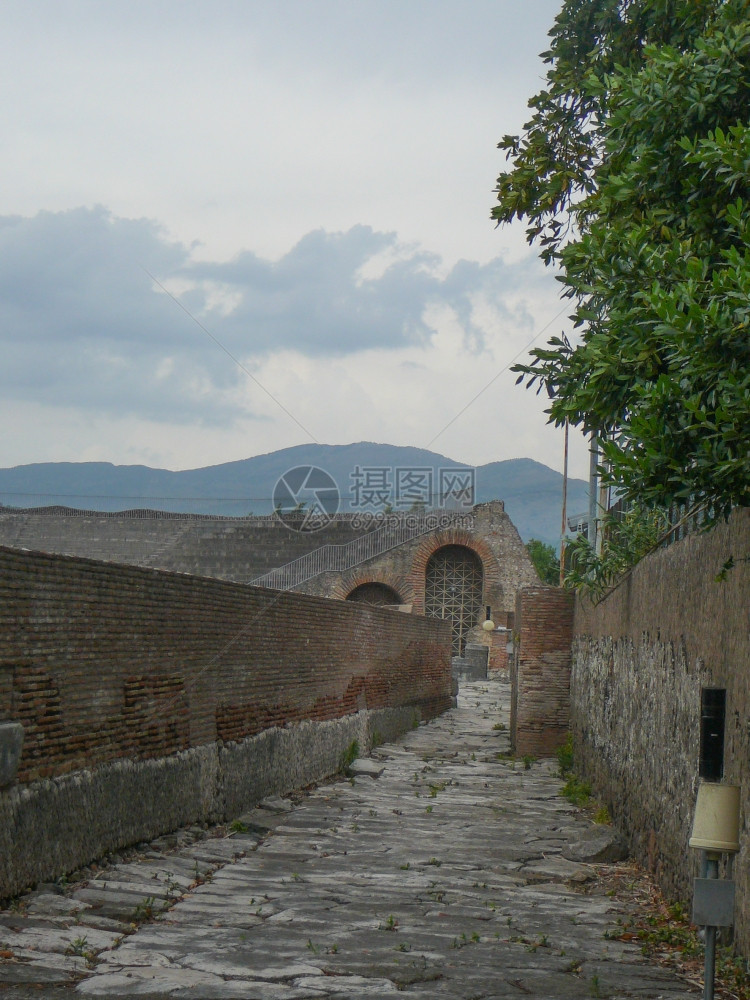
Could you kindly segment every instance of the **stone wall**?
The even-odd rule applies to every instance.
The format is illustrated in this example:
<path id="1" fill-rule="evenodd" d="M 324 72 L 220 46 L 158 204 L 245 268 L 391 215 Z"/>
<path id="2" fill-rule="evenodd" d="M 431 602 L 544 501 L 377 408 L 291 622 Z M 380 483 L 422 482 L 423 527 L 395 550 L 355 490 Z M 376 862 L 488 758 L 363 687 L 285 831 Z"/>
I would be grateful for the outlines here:
<path id="1" fill-rule="evenodd" d="M 345 748 L 356 738 L 365 749 L 376 729 L 386 738 L 451 705 L 450 629 L 447 624 L 372 607 L 92 561 L 0 548 L 0 719 L 23 724 L 24 738 L 16 784 L 0 791 L 0 897 L 84 863 L 101 854 L 188 823 L 230 817 L 271 791 L 285 791 L 335 772 Z"/>
<path id="2" fill-rule="evenodd" d="M 516 755 L 550 756 L 564 743 L 569 729 L 570 707 L 569 699 L 571 648 L 573 621 L 573 599 L 570 592 L 549 586 L 536 586 L 523 588 L 518 594 L 515 614 L 516 648 L 511 670 L 511 747 Z"/>
<path id="3" fill-rule="evenodd" d="M 261 575 L 324 545 L 346 544 L 368 533 L 351 518 L 338 517 L 317 532 L 294 531 L 277 517 L 215 518 L 210 516 L 173 514 L 154 511 L 137 511 L 130 514 L 86 512 L 32 512 L 0 510 L 0 545 L 193 574 L 246 584 Z"/>
<path id="4" fill-rule="evenodd" d="M 725 781 L 742 784 L 741 851 L 734 870 L 738 881 L 737 938 L 746 955 L 750 950 L 750 846 L 747 835 L 750 822 L 750 560 L 750 510 L 743 508 L 708 534 L 695 534 L 644 559 L 618 589 L 597 606 L 577 601 L 571 687 L 571 711 L 577 761 L 629 838 L 636 857 L 655 872 L 669 897 L 690 900 L 697 859 L 688 846 L 698 780 L 701 690 L 707 686 L 726 689 Z M 736 565 L 717 581 L 726 561 L 732 557 Z"/>

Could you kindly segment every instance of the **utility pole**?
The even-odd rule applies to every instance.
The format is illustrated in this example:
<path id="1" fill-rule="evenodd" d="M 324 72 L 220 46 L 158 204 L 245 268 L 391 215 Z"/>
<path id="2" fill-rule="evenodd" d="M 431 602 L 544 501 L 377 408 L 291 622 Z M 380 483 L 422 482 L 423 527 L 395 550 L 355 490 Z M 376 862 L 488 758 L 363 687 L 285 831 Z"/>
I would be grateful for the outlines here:
<path id="1" fill-rule="evenodd" d="M 560 568 L 559 585 L 563 585 L 565 573 L 565 542 L 567 530 L 567 491 L 568 469 L 569 425 L 569 419 L 566 417 L 564 428 L 564 452 L 563 475 L 562 509 L 561 526 L 560 553 Z"/>
<path id="2" fill-rule="evenodd" d="M 587 535 L 589 544 L 596 550 L 597 542 L 598 491 L 598 462 L 599 452 L 598 439 L 593 431 L 591 435 L 590 455 L 589 492 L 588 530 Z"/>

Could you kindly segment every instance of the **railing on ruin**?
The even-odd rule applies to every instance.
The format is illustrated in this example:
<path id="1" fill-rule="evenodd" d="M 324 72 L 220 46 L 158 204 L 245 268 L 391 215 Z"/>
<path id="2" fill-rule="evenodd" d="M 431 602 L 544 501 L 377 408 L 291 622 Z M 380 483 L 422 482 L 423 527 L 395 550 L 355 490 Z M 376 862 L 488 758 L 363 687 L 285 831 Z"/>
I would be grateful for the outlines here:
<path id="1" fill-rule="evenodd" d="M 251 585 L 283 590 L 293 589 L 326 572 L 343 572 L 421 535 L 438 529 L 463 525 L 469 515 L 460 512 L 438 511 L 383 515 L 383 525 L 347 543 L 324 545 L 288 563 L 250 581 Z"/>
<path id="2" fill-rule="evenodd" d="M 711 514 L 709 508 L 694 508 L 689 504 L 670 504 L 663 512 L 668 526 L 659 543 L 661 547 L 666 547 L 700 530 L 710 520 Z M 634 506 L 634 502 L 620 498 L 607 508 L 607 517 L 614 522 L 622 522 Z M 588 537 L 588 511 L 568 517 L 568 527 L 570 531 Z"/>
<path id="3" fill-rule="evenodd" d="M 700 530 L 710 518 L 710 511 L 706 508 L 697 508 L 688 503 L 682 504 L 673 503 L 663 509 L 667 526 L 659 543 L 661 547 L 666 547 Z M 624 521 L 626 516 L 634 507 L 633 502 L 621 498 L 609 507 L 607 512 L 610 518 L 616 522 Z"/>

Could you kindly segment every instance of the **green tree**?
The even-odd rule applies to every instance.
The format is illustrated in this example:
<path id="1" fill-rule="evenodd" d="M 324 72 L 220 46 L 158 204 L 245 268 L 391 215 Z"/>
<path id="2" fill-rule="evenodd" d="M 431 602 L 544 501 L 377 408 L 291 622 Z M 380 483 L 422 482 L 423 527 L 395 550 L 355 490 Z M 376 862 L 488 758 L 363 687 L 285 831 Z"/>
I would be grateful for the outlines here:
<path id="1" fill-rule="evenodd" d="M 717 515 L 750 502 L 750 243 L 750 17 L 746 0 L 566 0 L 550 34 L 547 86 L 529 102 L 533 114 L 522 136 L 506 136 L 500 144 L 513 162 L 498 180 L 494 218 L 503 223 L 519 217 L 528 221 L 527 237 L 547 263 L 559 269 L 565 295 L 570 298 L 576 337 L 556 336 L 527 363 L 515 366 L 520 381 L 550 393 L 549 420 L 560 426 L 566 419 L 602 440 L 602 475 L 628 498 L 646 509 L 674 502 L 706 505 Z"/>
<path id="2" fill-rule="evenodd" d="M 555 548 L 551 545 L 533 538 L 525 545 L 533 564 L 542 582 L 553 585 L 559 585 L 560 565 Z"/>
<path id="3" fill-rule="evenodd" d="M 597 553 L 587 538 L 579 535 L 568 544 L 565 551 L 566 565 L 564 584 L 566 588 L 582 590 L 595 599 L 602 597 L 631 567 L 658 545 L 668 528 L 668 519 L 662 511 L 634 507 L 623 515 L 615 516 L 611 512 L 605 515 L 601 526 L 603 541 L 601 552 Z"/>

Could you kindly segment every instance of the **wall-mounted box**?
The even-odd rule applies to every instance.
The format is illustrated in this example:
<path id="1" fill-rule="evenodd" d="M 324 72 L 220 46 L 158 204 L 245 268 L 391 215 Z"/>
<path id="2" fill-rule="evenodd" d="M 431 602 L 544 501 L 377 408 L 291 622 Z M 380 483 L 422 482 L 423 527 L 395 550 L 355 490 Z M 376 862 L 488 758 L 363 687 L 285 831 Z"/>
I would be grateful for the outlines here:
<path id="1" fill-rule="evenodd" d="M 696 878 L 694 882 L 694 893 L 692 919 L 693 923 L 699 926 L 728 927 L 732 926 L 734 921 L 735 887 L 734 881 L 719 879 Z"/>

